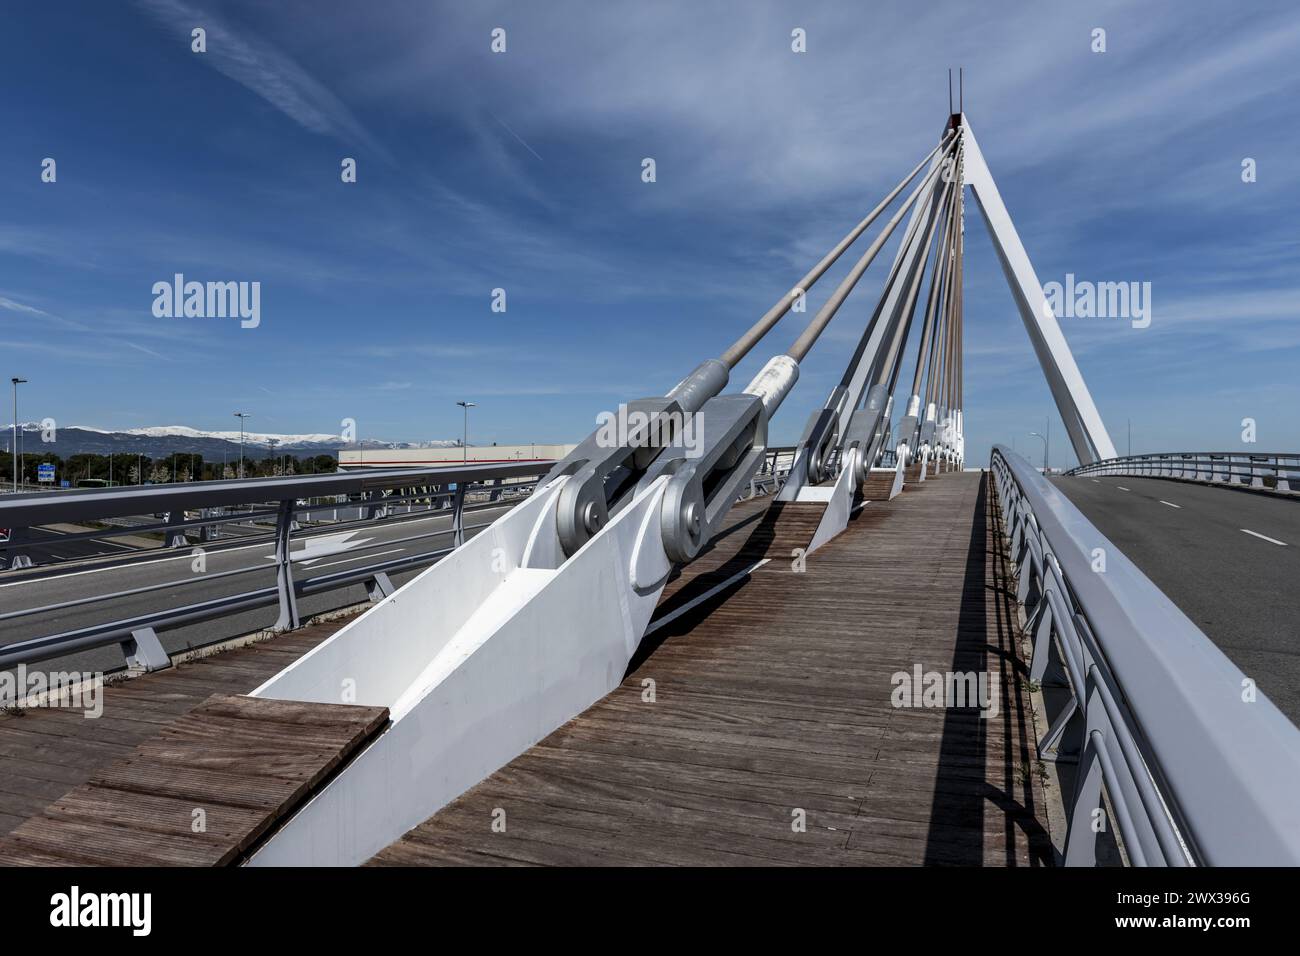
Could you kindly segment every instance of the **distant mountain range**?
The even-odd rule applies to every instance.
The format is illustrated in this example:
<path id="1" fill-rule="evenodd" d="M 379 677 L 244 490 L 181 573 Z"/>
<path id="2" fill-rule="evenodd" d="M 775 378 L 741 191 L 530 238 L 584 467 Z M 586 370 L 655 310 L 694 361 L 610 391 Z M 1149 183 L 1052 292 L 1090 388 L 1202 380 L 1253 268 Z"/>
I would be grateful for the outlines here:
<path id="1" fill-rule="evenodd" d="M 179 425 L 160 426 L 114 431 L 79 425 L 57 428 L 53 442 L 42 442 L 40 422 L 20 423 L 22 449 L 25 454 L 54 453 L 63 458 L 78 454 L 140 454 L 154 459 L 177 453 L 202 455 L 206 461 L 220 461 L 224 457 L 238 457 L 240 433 L 236 431 L 207 431 Z M 244 455 L 251 456 L 284 453 L 299 456 L 336 453 L 340 449 L 387 449 L 453 447 L 460 445 L 456 440 L 437 440 L 426 442 L 402 442 L 367 440 L 348 444 L 340 435 L 320 434 L 280 434 L 245 432 L 244 437 Z M 0 431 L 0 447 L 7 451 L 12 441 L 12 424 Z"/>

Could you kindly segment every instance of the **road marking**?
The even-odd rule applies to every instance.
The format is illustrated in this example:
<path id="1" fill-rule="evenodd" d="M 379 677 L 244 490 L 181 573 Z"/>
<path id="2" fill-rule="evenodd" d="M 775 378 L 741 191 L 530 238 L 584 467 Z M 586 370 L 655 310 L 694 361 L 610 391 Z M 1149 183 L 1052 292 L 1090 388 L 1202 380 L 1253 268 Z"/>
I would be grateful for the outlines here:
<path id="1" fill-rule="evenodd" d="M 760 567 L 770 562 L 771 559 L 765 558 L 760 560 L 750 567 L 735 574 L 685 605 L 651 624 L 645 632 L 646 636 L 665 626 L 703 602 L 708 600 L 738 581 L 748 576 Z"/>
<path id="2" fill-rule="evenodd" d="M 1100 483 L 1100 481 L 1096 479 L 1089 479 L 1094 483 Z"/>
<path id="3" fill-rule="evenodd" d="M 353 539 L 359 530 L 348 531 L 314 536 L 304 539 L 303 547 L 293 552 L 291 558 L 292 562 L 310 566 L 324 557 L 359 548 L 374 540 L 374 538 Z M 278 560 L 274 553 L 266 556 L 270 560 Z"/>
<path id="4" fill-rule="evenodd" d="M 358 554 L 343 560 L 321 564 L 316 564 L 312 569 L 313 571 L 329 567 L 352 562 L 360 558 L 375 558 L 385 555 L 398 553 L 407 550 L 404 548 L 398 548 L 371 554 Z"/>
<path id="5" fill-rule="evenodd" d="M 1117 486 L 1118 489 L 1122 491 L 1128 492 L 1130 489 L 1126 487 L 1122 486 Z"/>
<path id="6" fill-rule="evenodd" d="M 1287 543 L 1247 529 L 1239 529 L 1247 534 L 1280 546 L 1287 546 Z"/>
<path id="7" fill-rule="evenodd" d="M 1159 500 L 1161 504 L 1163 504 L 1173 508 L 1180 509 L 1182 506 L 1163 500 Z"/>

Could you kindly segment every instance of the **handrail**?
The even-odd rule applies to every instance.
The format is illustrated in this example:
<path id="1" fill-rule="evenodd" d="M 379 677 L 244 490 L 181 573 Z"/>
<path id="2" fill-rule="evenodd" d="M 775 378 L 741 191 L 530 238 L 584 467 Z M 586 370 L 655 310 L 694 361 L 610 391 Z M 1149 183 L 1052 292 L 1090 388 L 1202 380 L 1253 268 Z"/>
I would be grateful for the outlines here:
<path id="1" fill-rule="evenodd" d="M 1035 637 L 1030 679 L 1042 680 L 1052 655 L 1064 665 L 1072 698 L 1039 745 L 1041 755 L 1060 743 L 1069 727 L 1082 725 L 1079 772 L 1064 856 L 1068 866 L 1095 862 L 1094 814 L 1100 809 L 1102 785 L 1116 814 L 1125 851 L 1133 864 L 1290 865 L 1300 864 L 1300 813 L 1296 813 L 1296 794 L 1300 793 L 1300 732 L 1175 605 L 1058 490 L 1029 463 L 1005 446 L 994 446 L 991 464 L 1018 574 L 1018 599 L 1026 606 L 1027 630 Z"/>
<path id="2" fill-rule="evenodd" d="M 401 487 L 545 476 L 554 462 L 535 462 L 489 463 L 416 468 L 360 470 L 317 475 L 194 482 L 115 488 L 29 493 L 0 497 L 0 527 L 27 527 L 58 522 L 73 522 L 151 513 L 349 494 Z"/>
<path id="3" fill-rule="evenodd" d="M 238 568 L 0 614 L 1 622 L 256 572 L 276 572 L 276 586 L 262 587 L 0 646 L 0 667 L 31 663 L 87 649 L 120 644 L 128 664 L 149 669 L 166 666 L 168 659 L 155 631 L 279 603 L 278 631 L 298 627 L 297 598 L 360 582 L 366 583 L 373 599 L 392 592 L 388 574 L 433 563 L 464 542 L 468 533 L 487 527 L 487 523 L 466 524 L 469 497 L 490 495 L 489 508 L 500 494 L 530 493 L 551 462 L 462 465 L 430 469 L 389 469 L 337 475 L 121 489 L 93 489 L 77 493 L 22 495 L 0 502 L 0 523 L 23 521 L 45 523 L 85 520 L 169 510 L 168 520 L 156 524 L 63 536 L 55 544 L 75 538 L 163 531 L 185 546 L 184 531 L 246 519 L 250 513 L 275 519 L 274 531 L 253 540 L 275 540 L 277 561 L 264 567 Z M 395 489 L 454 486 L 454 490 L 398 494 L 341 506 L 379 509 L 398 501 L 450 499 L 445 510 L 452 518 L 450 527 L 386 540 L 357 548 L 355 553 L 448 535 L 447 547 L 295 580 L 290 544 L 296 514 L 329 510 L 329 506 L 297 503 L 304 499 Z M 788 471 L 792 448 L 770 448 L 761 472 L 751 483 L 748 496 L 776 492 Z M 269 509 L 182 520 L 185 509 L 200 511 L 235 504 L 269 504 Z M 24 550 L 41 546 L 39 542 L 19 541 L 7 545 Z M 345 529 L 365 524 L 360 519 L 334 526 Z M 64 505 L 76 501 L 71 513 Z"/>
<path id="4" fill-rule="evenodd" d="M 188 546 L 184 532 L 247 519 L 251 514 L 273 518 L 275 529 L 260 539 L 274 541 L 276 561 L 265 568 L 241 568 L 63 602 L 0 616 L 4 620 L 216 580 L 264 570 L 276 573 L 275 584 L 68 631 L 20 641 L 0 647 L 0 666 L 30 663 L 96 647 L 120 644 L 128 665 L 151 669 L 167 666 L 170 660 L 155 631 L 271 604 L 279 605 L 278 631 L 300 626 L 297 602 L 300 597 L 364 581 L 373 599 L 391 593 L 390 573 L 433 563 L 486 524 L 466 525 L 467 498 L 487 494 L 491 505 L 503 491 L 530 491 L 553 463 L 535 462 L 459 464 L 436 468 L 393 469 L 307 476 L 19 495 L 0 500 L 0 526 L 10 530 L 9 539 L 0 548 L 18 557 L 42 545 L 27 536 L 28 527 L 61 522 L 101 520 L 137 514 L 164 513 L 164 522 L 60 537 L 96 537 L 164 530 L 172 547 Z M 375 512 L 395 501 L 448 499 L 449 528 L 404 537 L 403 542 L 447 535 L 447 547 L 391 560 L 371 560 L 363 566 L 295 581 L 291 541 L 298 514 L 324 510 L 310 499 L 373 494 L 410 487 L 430 489 L 346 504 Z M 270 508 L 209 516 L 212 509 L 270 503 Z M 390 541 L 356 549 L 359 554 L 394 542 Z M 200 518 L 185 520 L 186 510 L 198 511 Z M 339 527 L 347 528 L 361 522 L 346 522 Z"/>
<path id="5" fill-rule="evenodd" d="M 1300 492 L 1300 453 L 1221 451 L 1155 453 L 1123 456 L 1080 465 L 1064 473 L 1070 476 L 1098 476 L 1153 477 L 1243 487 L 1285 495 Z"/>

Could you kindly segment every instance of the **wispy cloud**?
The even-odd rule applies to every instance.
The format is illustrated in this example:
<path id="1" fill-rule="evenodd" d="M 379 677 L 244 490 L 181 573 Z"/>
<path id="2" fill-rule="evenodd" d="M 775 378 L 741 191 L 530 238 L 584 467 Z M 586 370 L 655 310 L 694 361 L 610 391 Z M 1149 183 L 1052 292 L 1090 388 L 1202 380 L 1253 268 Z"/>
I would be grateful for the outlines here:
<path id="1" fill-rule="evenodd" d="M 206 32 L 206 53 L 194 54 L 198 59 L 258 95 L 302 127 L 314 133 L 330 136 L 345 143 L 360 144 L 371 154 L 392 162 L 393 156 L 359 121 L 338 97 L 290 57 L 263 38 L 235 32 L 226 22 L 214 14 L 182 0 L 137 0 L 140 6 L 188 46 L 193 28 L 202 27 Z"/>
<path id="2" fill-rule="evenodd" d="M 80 323 L 49 312 L 45 310 L 18 302 L 6 297 L 0 297 L 0 309 L 17 315 L 30 317 L 38 321 L 42 325 L 51 325 L 77 331 L 91 331 L 89 327 Z"/>

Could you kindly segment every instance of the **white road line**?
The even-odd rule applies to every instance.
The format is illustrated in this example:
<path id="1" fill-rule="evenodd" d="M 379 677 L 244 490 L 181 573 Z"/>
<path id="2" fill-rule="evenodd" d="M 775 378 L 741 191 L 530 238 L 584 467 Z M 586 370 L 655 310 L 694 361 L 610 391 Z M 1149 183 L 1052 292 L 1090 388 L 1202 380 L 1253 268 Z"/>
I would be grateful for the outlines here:
<path id="1" fill-rule="evenodd" d="M 1161 504 L 1163 504 L 1173 508 L 1180 509 L 1182 506 L 1163 500 L 1159 500 Z"/>
<path id="2" fill-rule="evenodd" d="M 323 568 L 344 564 L 363 558 L 375 558 L 385 555 L 398 553 L 407 550 L 404 548 L 399 548 L 370 554 L 360 554 L 354 555 L 350 558 L 323 564 L 313 564 L 310 569 L 313 571 Z"/>
<path id="3" fill-rule="evenodd" d="M 1100 481 L 1096 479 L 1089 479 L 1094 483 L 1100 483 Z"/>
<path id="4" fill-rule="evenodd" d="M 656 631 L 733 584 L 737 581 L 747 576 L 760 567 L 771 561 L 766 558 L 760 560 L 748 568 L 741 571 L 715 586 L 702 595 L 692 600 L 685 605 L 651 624 L 645 632 L 646 636 Z"/>
<path id="5" fill-rule="evenodd" d="M 1287 546 L 1287 543 L 1247 529 L 1239 529 L 1247 534 L 1280 546 Z"/>
<path id="6" fill-rule="evenodd" d="M 1117 486 L 1118 490 L 1128 492 L 1130 489 L 1126 487 L 1122 486 Z"/>

